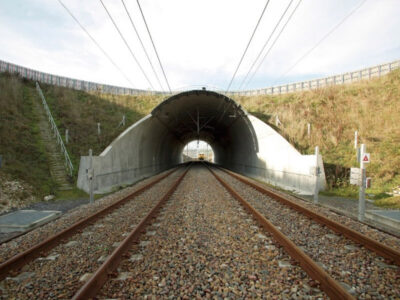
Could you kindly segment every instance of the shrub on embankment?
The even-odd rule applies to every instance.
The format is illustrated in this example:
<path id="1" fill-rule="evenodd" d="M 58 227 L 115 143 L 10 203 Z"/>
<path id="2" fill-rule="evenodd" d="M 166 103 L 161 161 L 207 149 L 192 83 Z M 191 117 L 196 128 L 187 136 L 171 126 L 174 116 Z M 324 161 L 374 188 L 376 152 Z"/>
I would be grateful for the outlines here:
<path id="1" fill-rule="evenodd" d="M 300 151 L 304 154 L 314 154 L 314 147 L 318 145 L 323 156 L 329 187 L 334 190 L 340 187 L 339 194 L 357 196 L 357 188 L 348 184 L 349 167 L 360 167 L 356 160 L 356 153 L 354 147 L 354 131 L 358 129 L 359 139 L 359 144 L 364 143 L 371 154 L 371 162 L 367 167 L 367 175 L 373 178 L 373 187 L 366 192 L 378 194 L 385 192 L 390 192 L 392 188 L 400 185 L 400 70 L 396 70 L 386 76 L 368 81 L 364 81 L 348 85 L 335 86 L 317 90 L 280 95 L 270 96 L 236 97 L 236 99 L 240 103 L 250 112 L 275 127 L 276 114 L 281 122 L 277 129 L 285 137 Z M 311 123 L 311 136 L 307 136 L 307 123 Z"/>

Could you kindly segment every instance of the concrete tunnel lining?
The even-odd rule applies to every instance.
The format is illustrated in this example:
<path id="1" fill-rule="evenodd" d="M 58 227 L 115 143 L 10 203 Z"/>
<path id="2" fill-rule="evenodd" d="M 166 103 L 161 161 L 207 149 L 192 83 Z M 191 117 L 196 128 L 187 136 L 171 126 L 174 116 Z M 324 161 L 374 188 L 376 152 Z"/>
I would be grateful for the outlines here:
<path id="1" fill-rule="evenodd" d="M 307 193 L 312 192 L 315 184 L 315 176 L 310 175 L 310 167 L 315 167 L 315 157 L 301 154 L 272 128 L 247 112 L 232 99 L 216 92 L 201 90 L 194 90 L 177 94 L 168 98 L 155 107 L 149 115 L 143 118 L 128 128 L 121 134 L 98 156 L 93 156 L 94 182 L 94 189 L 96 193 L 107 192 L 118 186 L 134 183 L 139 180 L 172 167 L 182 162 L 182 154 L 184 146 L 189 142 L 196 139 L 203 140 L 210 144 L 214 152 L 214 162 L 228 169 L 288 188 Z M 87 178 L 87 170 L 90 166 L 89 157 L 83 156 L 81 160 L 77 186 L 86 191 L 90 190 Z M 324 174 L 321 183 L 322 187 L 325 182 Z M 322 160 L 319 164 L 323 171 Z"/>

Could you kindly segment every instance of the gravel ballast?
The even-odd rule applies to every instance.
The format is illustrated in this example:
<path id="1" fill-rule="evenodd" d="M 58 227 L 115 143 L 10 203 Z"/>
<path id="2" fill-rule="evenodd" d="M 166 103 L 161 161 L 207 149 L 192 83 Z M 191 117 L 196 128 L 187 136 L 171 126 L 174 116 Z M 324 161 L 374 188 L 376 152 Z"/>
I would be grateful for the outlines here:
<path id="1" fill-rule="evenodd" d="M 47 224 L 10 241 L 0 245 L 0 263 L 23 251 L 24 251 L 66 228 L 92 214 L 114 203 L 132 193 L 160 176 L 163 175 L 170 171 L 166 171 L 155 176 L 143 180 L 134 185 L 121 190 L 106 196 L 96 201 L 92 204 L 83 205 L 71 210 L 55 221 Z"/>
<path id="2" fill-rule="evenodd" d="M 71 298 L 90 275 L 101 265 L 104 260 L 125 237 L 126 233 L 132 230 L 153 207 L 183 171 L 183 169 L 174 173 L 128 202 L 108 215 L 98 220 L 93 224 L 87 227 L 80 233 L 73 236 L 62 244 L 52 249 L 46 257 L 39 258 L 24 266 L 21 272 L 14 274 L 2 281 L 0 285 L 3 299 L 11 298 L 22 299 L 48 299 L 55 298 L 62 299 Z M 87 206 L 87 210 L 92 212 L 105 204 L 123 196 L 145 184 L 144 182 L 128 191 L 120 192 L 108 201 Z M 73 219 L 82 218 L 84 214 L 70 214 Z M 56 229 L 54 225 L 48 226 L 51 232 Z M 47 226 L 40 229 L 41 236 Z M 71 220 L 65 223 L 70 224 Z"/>
<path id="3" fill-rule="evenodd" d="M 350 240 L 315 222 L 305 216 L 259 192 L 222 171 L 217 170 L 217 174 L 234 187 L 234 189 L 254 207 L 276 226 L 307 254 L 335 279 L 340 282 L 354 295 L 360 299 L 394 299 L 400 296 L 400 268 L 387 262 L 383 258 L 371 251 L 354 243 Z M 314 211 L 323 212 L 323 208 L 319 207 Z M 343 221 L 340 223 L 352 223 Z M 309 202 L 307 206 L 312 206 Z"/>
<path id="4" fill-rule="evenodd" d="M 274 241 L 269 234 L 260 229 L 253 220 L 203 166 L 194 165 L 169 201 L 158 218 L 143 237 L 139 244 L 133 246 L 112 280 L 108 281 L 99 294 L 99 298 L 136 299 L 190 299 L 211 298 L 215 299 L 256 298 L 271 299 L 275 298 L 292 299 L 303 299 L 326 298 L 325 294 L 318 289 L 318 284 L 314 281 L 298 266 L 291 259 Z"/>

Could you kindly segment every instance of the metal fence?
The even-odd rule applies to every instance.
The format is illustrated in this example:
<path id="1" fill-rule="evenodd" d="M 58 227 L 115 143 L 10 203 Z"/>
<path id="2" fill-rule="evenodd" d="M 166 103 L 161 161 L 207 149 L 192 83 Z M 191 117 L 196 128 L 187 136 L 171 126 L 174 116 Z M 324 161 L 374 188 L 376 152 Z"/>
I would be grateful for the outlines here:
<path id="1" fill-rule="evenodd" d="M 98 92 L 107 94 L 126 95 L 153 94 L 161 92 L 153 92 L 145 90 L 135 89 L 123 87 L 108 85 L 86 81 L 55 75 L 34 70 L 0 60 L 0 72 L 7 72 L 17 74 L 23 78 L 33 80 L 42 83 L 48 84 L 90 92 Z"/>
<path id="2" fill-rule="evenodd" d="M 40 87 L 38 82 L 36 82 L 36 88 L 40 96 L 47 115 L 49 121 L 52 129 L 56 138 L 57 143 L 60 147 L 60 151 L 64 154 L 65 161 L 65 165 L 68 171 L 70 176 L 72 177 L 73 173 L 73 166 L 65 146 L 57 127 L 55 123 L 50 110 L 48 106 L 42 91 Z"/>
<path id="3" fill-rule="evenodd" d="M 388 73 L 395 69 L 400 68 L 400 60 L 355 71 L 323 78 L 316 79 L 300 82 L 265 88 L 256 90 L 238 91 L 234 91 L 227 93 L 230 95 L 249 96 L 258 95 L 272 95 L 289 93 L 299 91 L 304 91 L 326 87 L 326 86 L 339 85 L 370 79 L 374 77 L 379 77 Z"/>
<path id="4" fill-rule="evenodd" d="M 232 91 L 227 93 L 228 95 L 235 96 L 273 95 L 289 93 L 299 91 L 304 91 L 321 88 L 328 86 L 345 84 L 375 77 L 379 77 L 395 69 L 400 68 L 400 60 L 379 65 L 352 72 L 348 72 L 343 74 L 300 82 L 276 86 L 253 90 L 241 91 Z M 21 77 L 37 81 L 38 82 L 90 92 L 98 92 L 107 94 L 124 95 L 162 94 L 169 95 L 172 93 L 166 93 L 159 91 L 150 91 L 102 84 L 64 77 L 50 74 L 34 70 L 0 60 L 0 72 L 18 73 Z M 179 93 L 181 91 L 173 91 L 172 94 Z M 215 90 L 216 92 L 225 93 L 224 91 Z"/>

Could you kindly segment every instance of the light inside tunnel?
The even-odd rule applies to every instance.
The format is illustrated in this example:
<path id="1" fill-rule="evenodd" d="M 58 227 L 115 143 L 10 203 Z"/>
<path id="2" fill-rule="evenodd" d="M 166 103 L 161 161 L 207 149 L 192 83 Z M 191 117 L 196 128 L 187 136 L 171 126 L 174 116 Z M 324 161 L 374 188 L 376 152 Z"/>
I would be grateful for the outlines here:
<path id="1" fill-rule="evenodd" d="M 183 150 L 182 155 L 183 162 L 197 160 L 203 160 L 205 161 L 214 162 L 214 153 L 212 149 L 211 145 L 204 141 L 200 140 L 195 140 L 190 142 L 185 146 Z"/>

